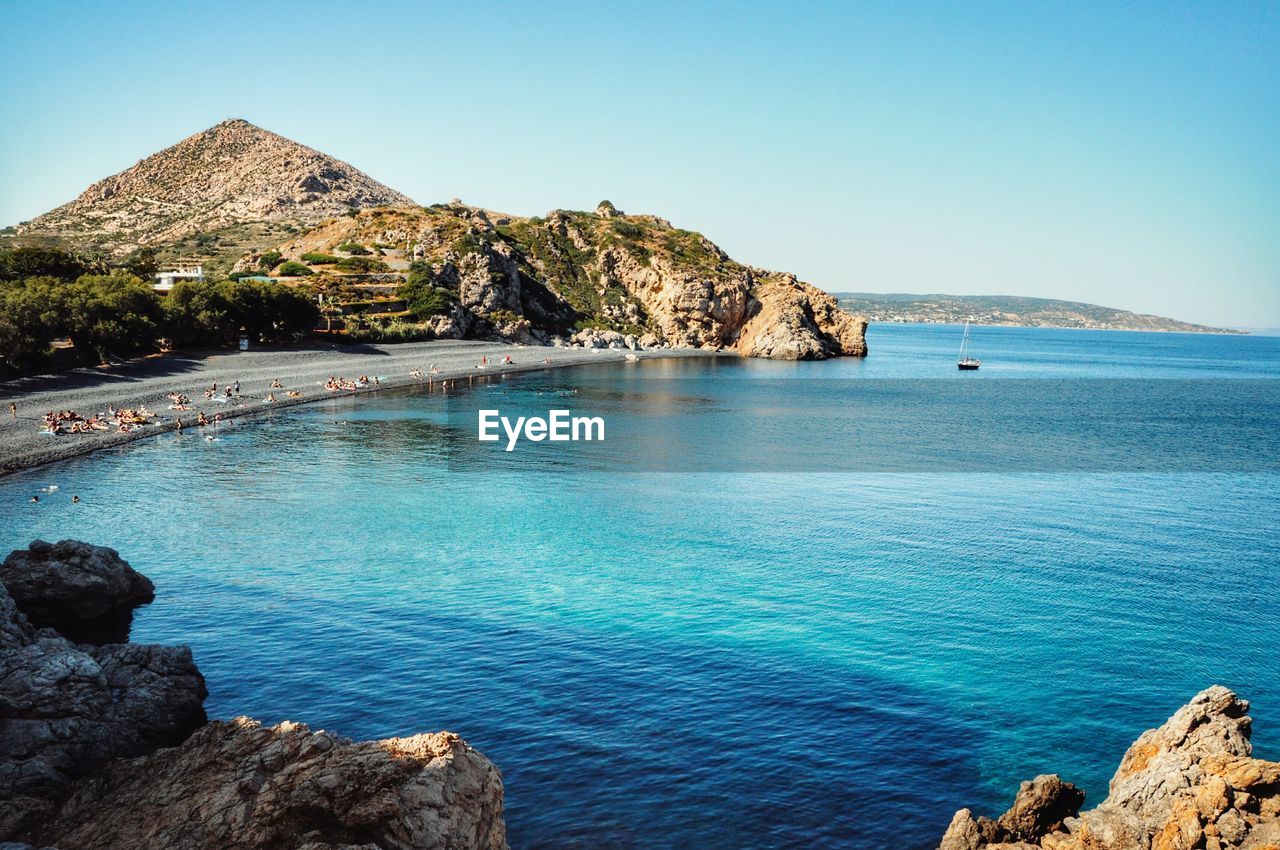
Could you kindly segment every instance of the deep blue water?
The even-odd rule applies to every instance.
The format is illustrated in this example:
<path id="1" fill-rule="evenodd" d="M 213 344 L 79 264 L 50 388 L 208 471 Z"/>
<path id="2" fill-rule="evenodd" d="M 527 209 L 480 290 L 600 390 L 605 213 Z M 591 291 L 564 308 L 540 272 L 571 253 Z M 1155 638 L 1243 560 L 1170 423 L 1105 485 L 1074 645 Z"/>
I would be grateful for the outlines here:
<path id="1" fill-rule="evenodd" d="M 1280 756 L 1280 600 L 1279 338 L 976 328 L 980 373 L 956 373 L 957 327 L 874 325 L 867 360 L 803 364 L 669 360 L 536 374 L 434 396 L 401 392 L 293 409 L 223 430 L 217 442 L 173 435 L 0 479 L 0 549 L 69 536 L 110 544 L 157 582 L 160 596 L 135 619 L 134 640 L 190 643 L 210 683 L 210 714 L 300 719 L 359 738 L 444 728 L 459 732 L 503 768 L 513 847 L 933 847 L 956 807 L 1001 812 L 1021 780 L 1051 770 L 1083 785 L 1096 802 L 1127 744 L 1203 687 L 1220 681 L 1254 701 L 1258 750 Z M 474 409 L 535 410 L 555 405 L 607 418 L 604 444 L 526 445 L 509 454 L 474 441 Z M 60 495 L 29 506 L 30 493 L 53 483 Z"/>

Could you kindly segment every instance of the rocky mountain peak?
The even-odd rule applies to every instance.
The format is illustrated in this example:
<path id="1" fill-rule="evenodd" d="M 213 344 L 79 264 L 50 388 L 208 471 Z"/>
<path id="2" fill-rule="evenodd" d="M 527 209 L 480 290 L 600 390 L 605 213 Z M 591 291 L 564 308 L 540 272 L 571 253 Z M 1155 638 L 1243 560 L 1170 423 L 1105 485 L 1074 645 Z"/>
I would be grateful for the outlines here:
<path id="1" fill-rule="evenodd" d="M 347 163 L 256 126 L 241 118 L 231 118 L 192 136 L 88 187 L 78 198 L 21 226 L 20 233 L 33 235 L 45 233 L 115 251 L 127 250 L 137 245 L 170 241 L 203 230 L 212 230 L 239 223 L 282 219 L 310 224 L 354 209 L 391 204 L 412 204 L 410 198 L 378 182 Z"/>

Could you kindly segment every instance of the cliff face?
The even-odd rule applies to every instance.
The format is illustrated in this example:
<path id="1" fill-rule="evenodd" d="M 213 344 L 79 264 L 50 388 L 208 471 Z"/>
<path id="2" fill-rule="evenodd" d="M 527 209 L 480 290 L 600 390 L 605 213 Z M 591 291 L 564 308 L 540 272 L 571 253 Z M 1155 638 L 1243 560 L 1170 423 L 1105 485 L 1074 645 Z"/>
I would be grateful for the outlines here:
<path id="1" fill-rule="evenodd" d="M 361 743 L 289 722 L 268 729 L 247 718 L 207 724 L 203 708 L 206 686 L 187 647 L 129 644 L 117 633 L 109 643 L 73 642 L 67 634 L 86 634 L 103 625 L 103 615 L 132 607 L 150 596 L 152 585 L 111 550 L 73 541 L 36 543 L 11 555 L 0 569 L 0 842 L 17 841 L 64 850 L 127 848 L 134 850 L 410 850 L 506 850 L 503 790 L 498 768 L 456 736 L 447 732 Z M 36 628 L 28 614 L 47 622 L 54 610 L 53 628 Z"/>
<path id="2" fill-rule="evenodd" d="M 314 222 L 360 207 L 412 203 L 408 197 L 383 185 L 348 164 L 239 119 L 231 119 L 192 136 L 90 186 L 78 198 L 19 227 L 19 235 L 51 234 L 71 242 L 84 243 L 103 237 L 111 250 L 122 251 L 138 245 L 171 241 L 198 231 L 217 229 L 234 223 L 281 219 Z"/>
<path id="3" fill-rule="evenodd" d="M 440 336 L 488 336 L 540 342 L 567 336 L 586 346 L 631 335 L 639 345 L 734 350 L 747 356 L 802 360 L 865 355 L 865 320 L 843 313 L 832 296 L 789 275 L 755 268 L 734 261 L 707 238 L 650 215 L 624 215 L 606 201 L 594 213 L 554 211 L 543 218 L 520 218 L 454 203 L 423 208 L 391 208 L 372 210 L 330 221 L 278 247 L 284 258 L 299 260 L 305 254 L 334 253 L 342 244 L 383 245 L 429 271 L 430 282 L 452 306 L 433 322 Z M 243 260 L 241 268 L 254 268 L 256 255 Z"/>
<path id="4" fill-rule="evenodd" d="M 1249 704 L 1219 685 L 1199 693 L 1160 727 L 1143 733 L 1125 754 L 1110 784 L 1108 797 L 1095 808 L 1078 814 L 1084 795 L 1055 776 L 1042 776 L 1024 784 L 1012 809 L 996 820 L 974 816 L 967 808 L 957 812 L 940 845 L 940 850 L 1034 850 L 1277 850 L 1280 846 L 1280 763 L 1251 758 Z"/>

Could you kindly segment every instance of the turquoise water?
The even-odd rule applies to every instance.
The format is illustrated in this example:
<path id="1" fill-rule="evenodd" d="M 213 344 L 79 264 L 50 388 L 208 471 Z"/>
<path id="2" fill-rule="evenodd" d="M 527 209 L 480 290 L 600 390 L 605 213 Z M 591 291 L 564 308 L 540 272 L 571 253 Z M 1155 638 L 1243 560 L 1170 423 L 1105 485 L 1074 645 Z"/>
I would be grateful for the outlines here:
<path id="1" fill-rule="evenodd" d="M 1254 701 L 1259 751 L 1280 757 L 1280 618 L 1275 617 L 1280 549 L 1279 339 L 981 328 L 974 335 L 983 370 L 962 376 L 953 368 L 958 328 L 874 325 L 868 360 L 802 364 L 713 361 L 653 362 L 535 374 L 441 394 L 395 393 L 297 408 L 223 430 L 216 442 L 173 435 L 0 479 L 0 547 L 71 536 L 111 544 L 158 583 L 159 597 L 135 618 L 134 640 L 190 643 L 210 684 L 210 714 L 300 719 L 359 738 L 453 728 L 503 767 L 513 847 L 933 847 L 956 807 L 1002 811 L 1021 780 L 1051 770 L 1083 785 L 1095 802 L 1130 741 L 1209 683 L 1222 682 Z M 529 410 L 562 405 L 607 418 L 605 443 L 523 446 L 510 454 L 473 440 L 476 407 Z M 60 495 L 29 506 L 29 494 L 53 483 Z M 1100 443 L 1113 438 L 1131 443 L 1122 453 Z"/>

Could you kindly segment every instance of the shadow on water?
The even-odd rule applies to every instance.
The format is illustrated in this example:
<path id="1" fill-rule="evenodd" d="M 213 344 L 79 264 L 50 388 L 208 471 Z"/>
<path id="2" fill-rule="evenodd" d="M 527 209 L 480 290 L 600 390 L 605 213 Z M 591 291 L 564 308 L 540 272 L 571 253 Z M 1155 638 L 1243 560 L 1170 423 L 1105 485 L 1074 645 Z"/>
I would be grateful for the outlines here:
<path id="1" fill-rule="evenodd" d="M 211 715 L 245 711 L 260 699 L 265 717 L 301 716 L 356 737 L 379 737 L 442 728 L 457 731 L 503 770 L 510 843 L 521 848 L 933 848 L 960 805 L 995 806 L 993 801 L 971 799 L 980 783 L 975 753 L 983 751 L 983 722 L 900 682 L 717 644 L 711 635 L 644 634 L 437 612 L 391 604 L 343 611 L 320 626 L 303 601 L 289 599 L 276 625 L 259 619 L 263 670 L 282 649 L 278 641 L 308 641 L 324 657 L 294 659 L 288 680 L 251 684 L 257 659 L 242 652 L 213 658 L 195 647 L 212 688 Z M 324 635 L 298 634 L 299 625 Z"/>
<path id="2" fill-rule="evenodd" d="M 947 708 L 891 682 L 803 670 L 775 668 L 739 654 L 657 646 L 629 646 L 588 661 L 570 653 L 551 653 L 535 665 L 556 681 L 564 717 L 548 721 L 570 727 L 533 753 L 521 741 L 497 736 L 488 746 L 505 771 L 509 795 L 508 819 L 512 845 L 534 848 L 601 847 L 775 848 L 934 847 L 952 814 L 976 785 L 977 766 L 968 761 L 973 740 Z"/>

